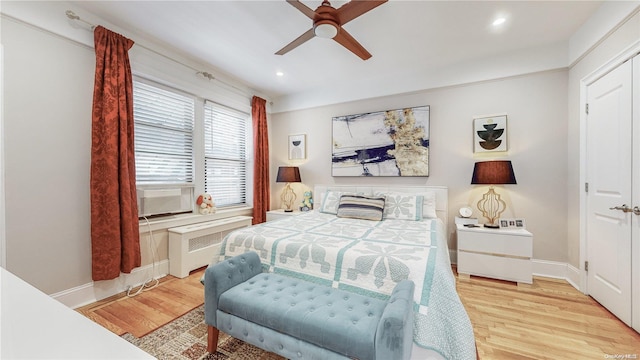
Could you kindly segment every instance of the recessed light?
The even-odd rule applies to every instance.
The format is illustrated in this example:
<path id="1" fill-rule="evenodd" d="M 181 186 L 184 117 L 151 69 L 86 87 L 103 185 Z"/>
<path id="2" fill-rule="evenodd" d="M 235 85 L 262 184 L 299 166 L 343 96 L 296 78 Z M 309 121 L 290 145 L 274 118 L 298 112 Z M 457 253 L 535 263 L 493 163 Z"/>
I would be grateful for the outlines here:
<path id="1" fill-rule="evenodd" d="M 498 26 L 504 24 L 506 20 L 504 17 L 500 17 L 496 19 L 495 19 L 492 24 L 494 26 Z"/>
<path id="2" fill-rule="evenodd" d="M 284 76 L 284 73 L 281 71 L 277 71 L 276 74 L 276 76 L 280 77 Z"/>

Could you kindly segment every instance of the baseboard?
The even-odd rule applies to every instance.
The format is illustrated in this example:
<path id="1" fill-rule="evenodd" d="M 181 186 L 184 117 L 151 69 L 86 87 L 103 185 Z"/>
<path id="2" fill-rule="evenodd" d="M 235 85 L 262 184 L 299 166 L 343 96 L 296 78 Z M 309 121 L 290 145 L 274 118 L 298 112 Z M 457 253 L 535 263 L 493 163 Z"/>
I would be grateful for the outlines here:
<path id="1" fill-rule="evenodd" d="M 90 283 L 59 292 L 50 296 L 70 308 L 77 308 L 117 294 L 127 290 L 128 286 L 136 287 L 151 278 L 160 278 L 169 274 L 169 261 L 166 259 L 159 262 L 155 265 L 155 273 L 152 265 L 148 265 L 133 270 L 131 274 L 122 274 L 118 279 Z M 544 260 L 533 259 L 532 263 L 533 275 L 544 277 L 561 279 L 565 280 L 575 288 L 579 290 L 580 276 L 580 270 L 566 263 Z M 452 264 L 456 264 L 456 250 L 450 250 L 450 259 Z"/>
<path id="2" fill-rule="evenodd" d="M 532 259 L 532 269 L 533 275 L 551 278 L 564 279 L 566 278 L 566 274 L 567 264 L 559 262 L 544 260 Z"/>
<path id="3" fill-rule="evenodd" d="M 121 274 L 117 279 L 88 283 L 50 295 L 53 298 L 70 308 L 74 309 L 98 301 L 125 291 L 130 286 L 135 288 L 151 278 L 160 278 L 169 274 L 169 261 L 166 259 L 155 264 L 155 269 L 152 264 L 135 269 L 129 274 Z"/>
<path id="4" fill-rule="evenodd" d="M 580 284 L 580 270 L 567 263 L 536 259 L 532 259 L 532 269 L 533 275 L 550 278 L 562 279 L 567 281 L 571 285 L 578 290 L 581 288 L 576 284 Z"/>
<path id="5" fill-rule="evenodd" d="M 566 280 L 571 285 L 575 288 L 580 291 L 580 270 L 571 265 L 566 263 L 546 260 L 532 259 L 532 272 L 534 276 L 537 276 L 551 278 Z M 456 264 L 456 251 L 450 250 L 450 257 L 452 264 Z"/>
<path id="6" fill-rule="evenodd" d="M 569 264 L 567 264 L 567 275 L 565 279 L 575 288 L 580 291 L 584 293 L 579 284 L 581 284 L 581 270 Z"/>

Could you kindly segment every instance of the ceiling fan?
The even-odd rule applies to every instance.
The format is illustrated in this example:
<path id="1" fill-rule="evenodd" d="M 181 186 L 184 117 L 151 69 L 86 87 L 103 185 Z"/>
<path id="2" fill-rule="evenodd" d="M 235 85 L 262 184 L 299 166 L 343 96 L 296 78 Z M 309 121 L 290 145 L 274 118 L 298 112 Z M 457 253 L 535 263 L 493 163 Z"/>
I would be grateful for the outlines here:
<path id="1" fill-rule="evenodd" d="M 313 20 L 313 27 L 293 41 L 277 52 L 276 55 L 283 55 L 316 36 L 326 38 L 332 38 L 337 42 L 364 60 L 369 59 L 372 55 L 345 30 L 341 26 L 380 5 L 381 5 L 389 0 L 353 0 L 345 4 L 337 9 L 331 6 L 330 1 L 324 0 L 322 3 L 315 11 L 303 4 L 298 0 L 285 0 L 308 17 Z"/>

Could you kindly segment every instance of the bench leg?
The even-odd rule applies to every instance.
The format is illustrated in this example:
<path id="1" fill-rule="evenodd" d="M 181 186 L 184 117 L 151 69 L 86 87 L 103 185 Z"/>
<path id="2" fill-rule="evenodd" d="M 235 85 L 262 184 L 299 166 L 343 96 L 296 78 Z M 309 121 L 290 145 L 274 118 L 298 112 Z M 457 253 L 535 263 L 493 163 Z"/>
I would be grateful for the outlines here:
<path id="1" fill-rule="evenodd" d="M 207 347 L 207 351 L 212 354 L 215 354 L 217 350 L 219 331 L 218 329 L 212 326 L 208 326 L 208 336 Z"/>

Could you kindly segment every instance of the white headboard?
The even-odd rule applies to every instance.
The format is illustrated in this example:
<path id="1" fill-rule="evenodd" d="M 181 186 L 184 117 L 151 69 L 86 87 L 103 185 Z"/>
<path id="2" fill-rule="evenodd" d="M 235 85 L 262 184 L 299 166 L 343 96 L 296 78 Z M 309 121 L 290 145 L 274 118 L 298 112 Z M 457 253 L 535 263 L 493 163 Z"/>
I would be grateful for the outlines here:
<path id="1" fill-rule="evenodd" d="M 313 195 L 315 209 L 320 209 L 327 190 L 360 193 L 369 195 L 378 192 L 398 192 L 410 194 L 418 194 L 430 191 L 435 193 L 436 197 L 436 214 L 443 222 L 445 231 L 448 231 L 448 188 L 444 186 L 408 186 L 394 185 L 370 186 L 348 185 L 315 185 Z"/>

